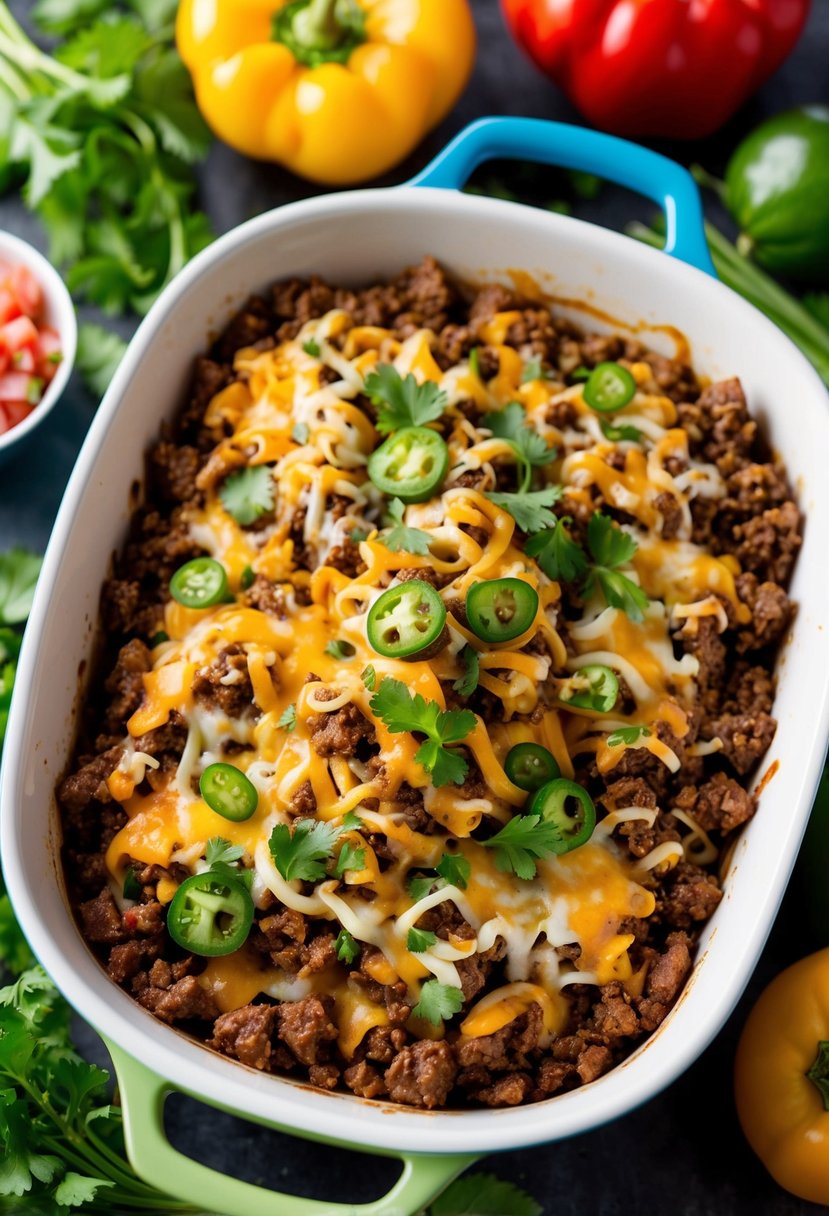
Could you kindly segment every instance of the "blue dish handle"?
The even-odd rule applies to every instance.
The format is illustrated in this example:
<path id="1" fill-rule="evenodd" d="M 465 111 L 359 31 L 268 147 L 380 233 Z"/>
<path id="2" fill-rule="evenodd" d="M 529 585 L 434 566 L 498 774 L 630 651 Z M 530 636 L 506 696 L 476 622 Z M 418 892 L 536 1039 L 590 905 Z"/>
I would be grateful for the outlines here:
<path id="1" fill-rule="evenodd" d="M 461 131 L 409 185 L 461 189 L 481 163 L 494 158 L 531 160 L 592 173 L 651 198 L 663 208 L 666 222 L 665 252 L 715 277 L 715 272 L 704 233 L 704 218 L 699 191 L 689 172 L 675 162 L 651 150 L 625 140 L 578 126 L 531 118 L 495 117 L 476 121 Z"/>

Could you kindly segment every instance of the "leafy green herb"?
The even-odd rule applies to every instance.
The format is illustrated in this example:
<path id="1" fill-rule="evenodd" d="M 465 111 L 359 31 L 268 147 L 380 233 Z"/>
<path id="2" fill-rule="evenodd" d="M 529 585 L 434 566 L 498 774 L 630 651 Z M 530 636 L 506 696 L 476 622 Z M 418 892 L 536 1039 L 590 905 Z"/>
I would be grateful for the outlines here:
<path id="1" fill-rule="evenodd" d="M 335 941 L 335 949 L 338 960 L 349 965 L 353 964 L 361 952 L 361 948 L 350 932 L 346 929 L 342 927 Z"/>
<path id="2" fill-rule="evenodd" d="M 243 591 L 248 590 L 253 584 L 255 580 L 255 574 L 251 565 L 246 565 L 242 572 L 240 580 L 240 586 Z"/>
<path id="3" fill-rule="evenodd" d="M 219 865 L 229 866 L 242 858 L 245 852 L 243 845 L 234 845 L 227 839 L 220 837 L 213 837 L 208 840 L 205 852 L 205 859 L 209 867 L 213 868 Z"/>
<path id="4" fill-rule="evenodd" d="M 286 824 L 279 824 L 274 827 L 269 842 L 270 852 L 278 871 L 287 882 L 297 879 L 314 882 L 326 876 L 326 863 L 332 858 L 334 845 L 348 828 L 344 826 L 335 826 L 330 823 L 305 818 L 296 821 L 292 831 Z"/>
<path id="5" fill-rule="evenodd" d="M 406 526 L 403 522 L 405 507 L 402 501 L 398 498 L 394 498 L 389 501 L 387 510 L 393 525 L 390 531 L 380 537 L 380 542 L 388 549 L 394 552 L 404 551 L 418 555 L 425 555 L 429 553 L 429 534 L 419 529 Z"/>
<path id="6" fill-rule="evenodd" d="M 431 892 L 437 880 L 435 876 L 417 875 L 409 880 L 407 889 L 411 898 L 415 903 L 424 898 Z"/>
<path id="7" fill-rule="evenodd" d="M 437 940 L 436 934 L 430 931 L 422 930 L 413 927 L 409 929 L 407 936 L 407 949 L 413 953 L 422 953 L 429 949 L 436 944 Z"/>
<path id="8" fill-rule="evenodd" d="M 342 827 L 346 830 L 356 830 L 363 826 L 363 820 L 353 811 L 347 811 L 341 820 Z"/>
<path id="9" fill-rule="evenodd" d="M 486 847 L 494 849 L 497 869 L 506 872 L 511 872 L 523 880 L 532 880 L 536 874 L 536 860 L 545 858 L 553 854 L 558 835 L 556 827 L 539 815 L 517 814 L 498 833 L 481 843 Z"/>
<path id="10" fill-rule="evenodd" d="M 148 646 L 152 649 L 170 640 L 169 634 L 163 630 L 158 630 L 148 641 Z"/>
<path id="11" fill-rule="evenodd" d="M 355 647 L 350 643 L 339 638 L 328 643 L 325 648 L 325 653 L 334 659 L 342 661 L 352 658 L 356 653 Z"/>
<path id="12" fill-rule="evenodd" d="M 634 621 L 641 621 L 649 602 L 647 595 L 638 585 L 618 571 L 618 567 L 630 561 L 639 546 L 634 538 L 613 523 L 612 519 L 596 511 L 589 521 L 587 532 L 588 546 L 595 563 L 590 570 L 584 588 L 584 594 L 589 596 L 595 590 L 600 591 L 608 605 L 621 609 Z"/>
<path id="13" fill-rule="evenodd" d="M 378 410 L 376 428 L 382 434 L 387 434 L 407 426 L 422 426 L 441 417 L 448 404 L 448 395 L 433 382 L 427 381 L 420 386 L 411 372 L 403 379 L 391 364 L 380 364 L 365 379 L 365 391 Z"/>
<path id="14" fill-rule="evenodd" d="M 300 445 L 306 445 L 310 436 L 310 429 L 307 423 L 296 423 L 293 428 L 291 437 L 293 441 Z"/>
<path id="15" fill-rule="evenodd" d="M 132 0 L 130 12 L 85 3 L 83 23 L 78 18 L 79 5 L 53 2 L 40 5 L 38 11 L 70 37 L 49 56 L 35 45 L 3 4 L 0 10 L 0 180 L 6 186 L 23 181 L 23 201 L 41 218 L 49 237 L 51 260 L 63 267 L 70 290 L 114 314 L 130 308 L 143 313 L 190 257 L 213 239 L 206 217 L 192 206 L 196 183 L 191 166 L 205 155 L 211 137 L 194 104 L 189 76 L 171 45 L 172 27 L 150 29 L 153 5 Z"/>
<path id="16" fill-rule="evenodd" d="M 478 654 L 474 647 L 466 645 L 459 655 L 464 665 L 464 674 L 453 682 L 453 688 L 460 696 L 467 698 L 472 695 L 478 685 L 480 670 L 480 666 Z"/>
<path id="17" fill-rule="evenodd" d="M 358 544 L 366 540 L 369 534 L 365 529 L 359 528 L 354 528 L 349 533 L 349 537 L 353 544 Z"/>
<path id="18" fill-rule="evenodd" d="M 554 525 L 556 517 L 549 508 L 561 498 L 563 491 L 562 486 L 548 486 L 541 490 L 522 492 L 487 492 L 485 496 L 496 505 L 510 513 L 521 531 L 529 534 Z"/>
<path id="19" fill-rule="evenodd" d="M 542 1216 L 543 1208 L 532 1197 L 512 1183 L 504 1181 L 490 1174 L 470 1174 L 455 1181 L 434 1201 L 429 1209 L 429 1216 Z"/>
<path id="20" fill-rule="evenodd" d="M 370 691 L 374 691 L 376 683 L 376 671 L 373 665 L 370 664 L 366 666 L 361 674 L 361 678 L 366 688 Z"/>
<path id="21" fill-rule="evenodd" d="M 225 510 L 242 526 L 249 525 L 274 508 L 274 488 L 272 471 L 269 465 L 260 465 L 241 469 L 227 477 L 220 488 L 219 495 Z"/>
<path id="22" fill-rule="evenodd" d="M 365 868 L 365 849 L 354 845 L 350 841 L 345 841 L 340 850 L 334 870 L 334 877 L 341 877 L 348 871 L 359 871 Z"/>
<path id="23" fill-rule="evenodd" d="M 140 899 L 142 892 L 142 885 L 139 880 L 137 875 L 136 866 L 130 865 L 125 874 L 122 886 L 122 894 L 124 899 L 135 901 Z"/>
<path id="24" fill-rule="evenodd" d="M 548 380 L 552 377 L 544 369 L 540 358 L 536 357 L 527 361 L 523 369 L 521 379 L 522 384 L 540 380 Z"/>
<path id="25" fill-rule="evenodd" d="M 431 775 L 435 787 L 451 783 L 462 784 L 468 770 L 468 764 L 462 756 L 449 750 L 447 745 L 461 742 L 476 726 L 476 716 L 469 710 L 442 711 L 436 701 L 426 701 L 419 692 L 413 696 L 403 682 L 386 677 L 369 703 L 371 708 L 393 734 L 408 731 L 423 733 L 428 737 L 415 754 L 415 759 Z"/>
<path id="26" fill-rule="evenodd" d="M 652 733 L 651 729 L 644 725 L 636 725 L 619 728 L 607 736 L 607 745 L 610 747 L 616 747 L 622 745 L 631 745 L 637 742 L 640 738 L 649 737 Z"/>
<path id="27" fill-rule="evenodd" d="M 277 721 L 277 726 L 291 732 L 296 729 L 297 721 L 296 706 L 292 704 L 285 709 Z"/>
<path id="28" fill-rule="evenodd" d="M 302 346 L 303 351 L 312 357 L 319 358 L 321 354 L 321 347 L 315 340 L 311 339 L 304 342 Z"/>
<path id="29" fill-rule="evenodd" d="M 447 884 L 456 886 L 462 890 L 466 890 L 471 873 L 471 864 L 466 857 L 459 853 L 444 853 L 436 867 L 437 873 L 445 880 Z"/>
<path id="30" fill-rule="evenodd" d="M 443 1021 L 449 1019 L 459 1012 L 463 1005 L 463 994 L 460 988 L 442 984 L 435 980 L 431 980 L 424 983 L 421 989 L 419 1001 L 412 1010 L 413 1016 L 421 1018 L 435 1025 L 439 1025 Z"/>
<path id="31" fill-rule="evenodd" d="M 583 365 L 581 365 L 569 373 L 569 379 L 574 382 L 578 382 L 587 381 L 590 377 L 591 373 L 591 369 Z"/>
<path id="32" fill-rule="evenodd" d="M 45 383 L 42 378 L 34 376 L 30 376 L 26 388 L 26 400 L 28 404 L 35 405 L 39 403 L 42 398 Z"/>
<path id="33" fill-rule="evenodd" d="M 30 611 L 36 583 L 42 563 L 41 557 L 20 548 L 14 548 L 0 555 L 0 624 L 12 625 L 24 622 Z"/>
<path id="34" fill-rule="evenodd" d="M 524 550 L 527 555 L 535 557 L 542 570 L 554 581 L 571 582 L 580 577 L 586 572 L 588 564 L 586 556 L 580 545 L 574 541 L 566 529 L 566 525 L 572 523 L 571 517 L 566 516 L 557 520 L 553 526 L 538 532 L 529 538 L 525 545 Z"/>
<path id="35" fill-rule="evenodd" d="M 5 736 L 11 703 L 11 698 L 16 676 L 16 662 L 4 662 L 0 667 L 0 751 Z"/>
<path id="36" fill-rule="evenodd" d="M 556 449 L 548 446 L 543 437 L 527 424 L 525 410 L 519 402 L 512 402 L 501 410 L 485 414 L 482 419 L 482 426 L 490 430 L 494 437 L 502 438 L 509 442 L 515 456 L 520 472 L 518 492 L 523 494 L 529 491 L 534 468 L 545 466 L 555 459 Z"/>
<path id="37" fill-rule="evenodd" d="M 119 335 L 93 323 L 83 323 L 79 326 L 76 359 L 76 365 L 87 387 L 99 398 L 104 396 L 127 349 L 127 344 Z"/>
<path id="38" fill-rule="evenodd" d="M 470 372 L 477 378 L 481 379 L 480 359 L 479 348 L 476 346 L 471 349 L 469 353 L 468 360 Z"/>
<path id="39" fill-rule="evenodd" d="M 627 424 L 618 426 L 603 420 L 599 422 L 603 435 L 611 442 L 618 442 L 627 441 L 639 443 L 642 438 L 642 432 L 634 426 Z"/>

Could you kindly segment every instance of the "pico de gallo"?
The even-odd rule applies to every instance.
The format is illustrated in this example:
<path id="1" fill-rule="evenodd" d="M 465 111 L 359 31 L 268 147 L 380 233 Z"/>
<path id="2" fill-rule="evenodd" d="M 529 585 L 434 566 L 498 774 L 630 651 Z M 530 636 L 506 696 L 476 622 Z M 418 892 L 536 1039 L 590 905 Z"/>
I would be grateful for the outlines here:
<path id="1" fill-rule="evenodd" d="M 55 329 L 43 323 L 44 304 L 42 287 L 32 272 L 26 267 L 0 261 L 0 435 L 17 426 L 38 406 L 62 359 L 60 336 Z"/>

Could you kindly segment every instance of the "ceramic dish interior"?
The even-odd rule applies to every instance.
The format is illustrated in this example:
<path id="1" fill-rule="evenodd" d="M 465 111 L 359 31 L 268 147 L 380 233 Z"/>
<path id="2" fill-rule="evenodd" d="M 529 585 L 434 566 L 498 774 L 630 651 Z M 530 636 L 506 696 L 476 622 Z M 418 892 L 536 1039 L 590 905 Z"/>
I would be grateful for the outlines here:
<path id="1" fill-rule="evenodd" d="M 162 1092 L 171 1085 L 259 1121 L 310 1136 L 392 1153 L 478 1154 L 571 1136 L 618 1115 L 655 1094 L 692 1062 L 724 1022 L 751 973 L 779 904 L 811 806 L 829 730 L 829 577 L 818 520 L 829 518 L 829 487 L 823 466 L 829 431 L 826 393 L 815 373 L 781 332 L 707 274 L 622 237 L 574 220 L 447 190 L 403 188 L 318 198 L 260 217 L 219 241 L 177 279 L 142 326 L 98 414 L 73 476 L 48 552 L 21 659 L 20 684 L 8 737 L 2 788 L 2 846 L 10 892 L 28 938 L 68 999 L 115 1046 L 124 1068 L 128 1128 L 146 1114 L 157 1121 Z M 738 840 L 728 872 L 722 904 L 703 934 L 692 976 L 676 1007 L 658 1031 L 622 1065 L 583 1089 L 526 1108 L 431 1114 L 325 1093 L 246 1069 L 165 1028 L 111 982 L 85 946 L 68 909 L 60 881 L 53 790 L 72 746 L 79 680 L 91 653 L 100 585 L 130 517 L 130 488 L 142 474 L 142 453 L 182 397 L 193 357 L 247 295 L 278 278 L 322 271 L 331 282 L 356 283 L 382 279 L 431 252 L 462 280 L 509 280 L 512 268 L 529 272 L 554 296 L 598 306 L 668 354 L 672 338 L 657 328 L 667 321 L 687 335 L 696 369 L 714 378 L 735 374 L 742 379 L 750 407 L 789 471 L 808 524 L 790 592 L 799 610 L 780 662 L 775 714 L 780 724 L 765 763 L 769 778 L 754 822 Z M 536 123 L 532 136 L 536 158 L 586 166 L 616 141 L 590 133 L 581 153 L 563 153 L 553 125 Z M 438 185 L 460 185 L 474 161 L 510 148 L 527 155 L 512 123 L 503 119 L 501 128 L 448 174 L 446 162 L 436 170 Z M 131 1112 L 129 1091 L 137 1068 L 128 1056 L 152 1070 L 157 1083 Z M 226 1212 L 246 1210 L 239 1194 L 217 1189 L 211 1200 Z M 631 183 L 631 156 L 642 151 L 623 144 L 614 153 L 627 167 L 616 175 Z M 135 1133 L 132 1148 L 139 1158 L 147 1137 Z"/>

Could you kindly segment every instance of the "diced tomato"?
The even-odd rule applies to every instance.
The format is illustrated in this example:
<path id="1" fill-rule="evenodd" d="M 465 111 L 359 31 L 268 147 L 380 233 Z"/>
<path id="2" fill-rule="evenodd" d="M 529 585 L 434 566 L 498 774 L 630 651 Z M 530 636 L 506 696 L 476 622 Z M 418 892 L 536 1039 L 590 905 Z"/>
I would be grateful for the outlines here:
<path id="1" fill-rule="evenodd" d="M 13 356 L 16 352 L 27 349 L 34 355 L 39 346 L 39 335 L 38 330 L 33 321 L 27 316 L 20 316 L 0 327 L 0 338 Z"/>
<path id="2" fill-rule="evenodd" d="M 4 286 L 0 285 L 0 326 L 11 320 L 22 315 L 20 307 L 16 298 L 10 290 Z"/>
<path id="3" fill-rule="evenodd" d="M 26 418 L 32 411 L 34 407 L 24 401 L 0 401 L 0 435 L 16 426 Z"/>
<path id="4" fill-rule="evenodd" d="M 54 376 L 61 362 L 61 340 L 58 332 L 49 327 L 43 327 L 39 334 L 39 351 L 37 355 L 37 361 L 36 372 L 48 383 Z"/>
<path id="5" fill-rule="evenodd" d="M 0 377 L 0 402 L 26 402 L 32 377 L 26 373 L 13 370 Z"/>
<path id="6" fill-rule="evenodd" d="M 11 366 L 12 370 L 24 372 L 31 374 L 35 372 L 36 364 L 35 356 L 33 352 L 30 348 L 26 347 L 16 351 L 11 356 Z"/>
<path id="7" fill-rule="evenodd" d="M 30 318 L 37 319 L 41 313 L 43 301 L 42 289 L 38 281 L 29 269 L 21 264 L 13 267 L 8 277 L 6 285 L 16 299 L 22 312 Z"/>

